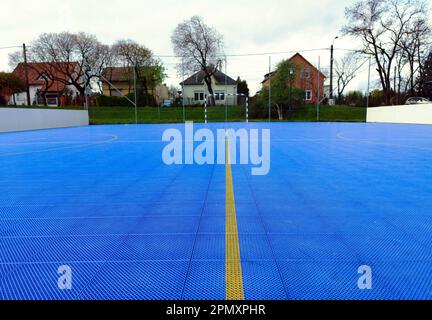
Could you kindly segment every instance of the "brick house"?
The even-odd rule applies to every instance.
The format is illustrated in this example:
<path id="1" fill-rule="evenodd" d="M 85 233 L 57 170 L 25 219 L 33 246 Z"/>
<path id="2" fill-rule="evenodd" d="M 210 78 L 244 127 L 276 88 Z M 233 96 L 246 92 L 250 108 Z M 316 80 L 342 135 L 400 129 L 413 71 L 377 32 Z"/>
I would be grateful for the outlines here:
<path id="1" fill-rule="evenodd" d="M 121 96 L 130 94 L 134 92 L 134 82 L 133 69 L 126 67 L 106 67 L 102 72 L 102 91 L 103 95 L 110 96 Z M 170 99 L 168 87 L 164 84 L 160 83 L 151 88 L 151 85 L 148 89 L 148 94 L 152 96 L 155 100 L 155 103 L 159 105 L 165 100 Z"/>
<path id="2" fill-rule="evenodd" d="M 80 96 L 79 91 L 72 85 L 68 85 L 69 80 L 64 73 L 58 71 L 67 68 L 72 72 L 78 69 L 78 63 L 28 63 L 27 66 L 23 63 L 19 63 L 13 72 L 23 83 L 26 83 L 26 71 L 28 76 L 28 81 L 30 96 L 30 105 L 43 106 L 45 105 L 54 107 L 63 106 L 71 103 Z M 10 98 L 9 104 L 27 105 L 27 96 L 26 92 L 20 92 Z"/>
<path id="3" fill-rule="evenodd" d="M 296 89 L 303 90 L 305 94 L 304 99 L 306 104 L 314 104 L 318 102 L 318 88 L 319 90 L 319 100 L 322 101 L 325 95 L 324 88 L 324 84 L 326 76 L 321 72 L 311 63 L 300 54 L 296 53 L 295 55 L 291 57 L 288 61 L 292 62 L 296 67 L 294 71 L 294 79 L 292 83 L 292 87 Z M 262 82 L 262 88 L 268 88 L 270 83 L 269 78 L 276 72 L 273 72 L 264 76 L 265 78 Z M 287 82 L 288 80 L 288 76 L 287 74 Z"/>

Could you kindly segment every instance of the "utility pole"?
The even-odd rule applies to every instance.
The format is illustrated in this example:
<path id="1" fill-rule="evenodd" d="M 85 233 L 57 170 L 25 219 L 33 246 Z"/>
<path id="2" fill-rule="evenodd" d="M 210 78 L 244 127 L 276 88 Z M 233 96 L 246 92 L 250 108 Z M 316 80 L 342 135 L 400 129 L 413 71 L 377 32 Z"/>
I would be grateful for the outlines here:
<path id="1" fill-rule="evenodd" d="M 293 111 L 292 110 L 292 84 L 294 72 L 295 71 L 291 68 L 290 67 L 288 71 L 289 81 L 289 112 Z"/>
<path id="2" fill-rule="evenodd" d="M 333 76 L 334 58 L 334 42 L 340 37 L 336 36 L 333 41 L 330 50 L 331 59 L 330 64 L 330 95 L 329 99 L 333 99 Z"/>
<path id="3" fill-rule="evenodd" d="M 370 94 L 370 86 L 371 70 L 371 57 L 369 54 L 369 59 L 368 74 L 368 78 L 367 95 L 366 104 L 366 108 L 369 108 Z"/>
<path id="4" fill-rule="evenodd" d="M 138 124 L 138 112 L 137 108 L 138 106 L 137 89 L 137 75 L 136 68 L 134 65 L 133 69 L 134 75 L 134 91 L 135 109 L 135 123 Z"/>
<path id="5" fill-rule="evenodd" d="M 318 58 L 318 65 L 317 88 L 317 122 L 321 121 L 320 120 L 320 75 L 321 71 L 320 62 L 320 55 Z"/>
<path id="6" fill-rule="evenodd" d="M 334 56 L 334 46 L 332 43 L 331 47 L 330 51 L 331 51 L 330 71 L 330 99 L 333 99 L 333 74 Z"/>
<path id="7" fill-rule="evenodd" d="M 397 66 L 395 66 L 394 69 L 394 94 L 396 98 L 396 101 L 398 101 L 399 97 L 398 99 L 397 92 L 397 87 L 396 89 L 397 85 Z"/>
<path id="8" fill-rule="evenodd" d="M 224 95 L 225 103 L 225 122 L 229 121 L 228 120 L 228 109 L 227 98 L 228 93 L 227 88 L 227 58 L 225 55 L 225 97 Z"/>
<path id="9" fill-rule="evenodd" d="M 185 98 L 184 93 L 185 95 L 184 88 L 185 77 L 184 62 L 184 58 L 182 58 L 182 104 L 183 118 L 183 122 L 186 122 L 185 106 L 185 102 L 184 100 Z"/>
<path id="10" fill-rule="evenodd" d="M 23 46 L 23 50 L 24 68 L 25 75 L 26 87 L 27 105 L 30 106 L 31 106 L 30 92 L 29 87 L 29 78 L 28 71 L 27 54 L 26 45 L 24 42 Z"/>
<path id="11" fill-rule="evenodd" d="M 269 100 L 268 104 L 269 103 L 268 107 L 269 111 L 268 109 L 269 117 L 269 122 L 271 122 L 271 55 L 269 58 Z"/>

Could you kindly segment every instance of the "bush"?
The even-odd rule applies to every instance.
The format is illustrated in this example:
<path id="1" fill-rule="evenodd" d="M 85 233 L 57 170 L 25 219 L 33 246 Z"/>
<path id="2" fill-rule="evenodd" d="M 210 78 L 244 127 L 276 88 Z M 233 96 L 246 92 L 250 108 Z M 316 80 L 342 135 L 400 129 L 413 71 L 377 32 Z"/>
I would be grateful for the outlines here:
<path id="1" fill-rule="evenodd" d="M 354 107 L 364 107 L 366 99 L 363 93 L 364 92 L 358 91 L 350 91 L 352 92 L 348 92 L 343 98 L 342 104 L 343 104 Z"/>
<path id="2" fill-rule="evenodd" d="M 304 91 L 296 88 L 292 88 L 291 97 L 291 104 L 288 98 L 283 100 L 279 105 L 281 107 L 284 120 L 285 119 L 290 119 L 293 113 L 296 110 L 304 108 L 305 105 L 304 100 Z M 264 89 L 260 94 L 251 100 L 250 107 L 250 117 L 253 119 L 263 119 L 268 118 L 268 90 Z M 278 111 L 273 99 L 274 98 L 272 93 L 272 101 L 271 116 L 274 120 L 278 118 Z"/>
<path id="3" fill-rule="evenodd" d="M 96 103 L 98 106 L 109 107 L 131 107 L 132 105 L 125 97 L 115 96 L 111 96 L 101 95 L 96 98 Z"/>
<path id="4" fill-rule="evenodd" d="M 372 107 L 381 106 L 385 105 L 385 96 L 383 91 L 381 90 L 373 90 L 372 92 L 371 90 L 370 97 L 369 106 Z"/>

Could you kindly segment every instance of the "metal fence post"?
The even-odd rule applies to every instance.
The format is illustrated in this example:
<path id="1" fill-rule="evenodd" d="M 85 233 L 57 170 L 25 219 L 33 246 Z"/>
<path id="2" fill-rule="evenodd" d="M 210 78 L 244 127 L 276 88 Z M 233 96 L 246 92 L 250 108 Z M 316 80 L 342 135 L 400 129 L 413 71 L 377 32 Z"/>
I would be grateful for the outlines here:
<path id="1" fill-rule="evenodd" d="M 246 121 L 248 124 L 249 120 L 249 97 L 246 96 Z"/>
<path id="2" fill-rule="evenodd" d="M 205 106 L 204 104 L 205 111 L 204 109 L 205 113 L 205 121 L 206 125 L 208 123 L 208 119 L 207 106 L 207 98 L 208 98 L 206 94 L 205 96 Z"/>

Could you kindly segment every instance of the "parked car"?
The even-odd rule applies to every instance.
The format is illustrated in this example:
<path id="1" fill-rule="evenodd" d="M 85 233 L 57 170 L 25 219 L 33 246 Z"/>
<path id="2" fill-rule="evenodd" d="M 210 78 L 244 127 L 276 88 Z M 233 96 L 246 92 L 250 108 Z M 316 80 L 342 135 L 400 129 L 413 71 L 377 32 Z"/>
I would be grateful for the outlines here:
<path id="1" fill-rule="evenodd" d="M 173 101 L 171 100 L 163 100 L 161 104 L 162 107 L 168 107 L 168 108 L 173 106 Z"/>
<path id="2" fill-rule="evenodd" d="M 408 99 L 407 100 L 405 104 L 407 105 L 422 104 L 432 104 L 432 102 L 429 100 L 425 98 L 419 97 L 412 97 Z"/>

